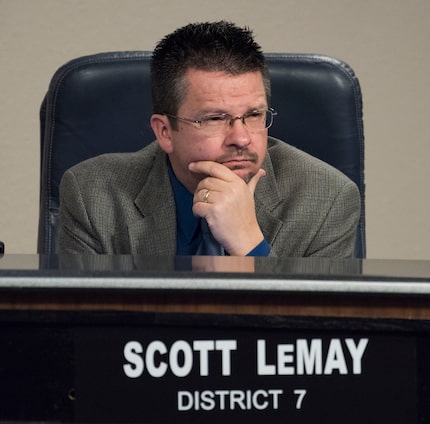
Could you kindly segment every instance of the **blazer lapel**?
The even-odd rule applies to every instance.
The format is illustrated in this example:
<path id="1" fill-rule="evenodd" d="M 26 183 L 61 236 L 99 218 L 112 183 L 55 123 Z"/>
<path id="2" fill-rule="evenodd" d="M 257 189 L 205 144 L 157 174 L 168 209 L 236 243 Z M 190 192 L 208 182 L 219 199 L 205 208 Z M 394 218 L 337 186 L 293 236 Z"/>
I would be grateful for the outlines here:
<path id="1" fill-rule="evenodd" d="M 261 178 L 255 190 L 255 197 L 256 215 L 262 231 L 267 241 L 272 244 L 281 228 L 283 224 L 282 221 L 275 217 L 272 212 L 279 204 L 282 200 L 276 180 L 271 160 L 269 154 L 267 154 L 262 166 L 262 167 L 266 172 L 266 176 Z"/>
<path id="2" fill-rule="evenodd" d="M 166 155 L 160 150 L 155 159 L 152 169 L 150 170 L 142 188 L 135 200 L 135 204 L 142 215 L 142 218 L 133 223 L 129 224 L 128 229 L 130 248 L 132 254 L 155 255 L 174 255 L 176 251 L 176 215 L 174 199 L 170 183 L 168 176 Z"/>

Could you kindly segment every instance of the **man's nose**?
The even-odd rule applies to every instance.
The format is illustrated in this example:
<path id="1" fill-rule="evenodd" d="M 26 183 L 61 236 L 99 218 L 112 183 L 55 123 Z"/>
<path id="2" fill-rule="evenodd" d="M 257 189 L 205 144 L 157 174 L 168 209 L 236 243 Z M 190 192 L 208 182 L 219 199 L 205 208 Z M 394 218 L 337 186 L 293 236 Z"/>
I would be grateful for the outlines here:
<path id="1" fill-rule="evenodd" d="M 242 117 L 236 117 L 231 120 L 229 129 L 226 135 L 226 143 L 229 145 L 236 145 L 241 147 L 245 146 L 249 144 L 251 140 L 249 131 L 246 126 Z"/>

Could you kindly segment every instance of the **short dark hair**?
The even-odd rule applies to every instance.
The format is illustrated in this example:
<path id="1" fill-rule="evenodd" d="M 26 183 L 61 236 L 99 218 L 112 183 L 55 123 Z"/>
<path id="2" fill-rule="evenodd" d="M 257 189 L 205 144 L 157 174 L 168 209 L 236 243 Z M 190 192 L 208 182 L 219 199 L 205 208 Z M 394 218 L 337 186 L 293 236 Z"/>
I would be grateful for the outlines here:
<path id="1" fill-rule="evenodd" d="M 151 62 L 151 76 L 152 98 L 154 113 L 176 114 L 186 94 L 187 87 L 184 78 L 186 71 L 190 68 L 207 71 L 220 71 L 233 75 L 238 75 L 249 72 L 262 72 L 267 99 L 268 103 L 270 99 L 270 80 L 264 55 L 259 45 L 254 41 L 252 32 L 248 27 L 240 28 L 232 23 L 225 21 L 217 22 L 193 23 L 178 29 L 161 40 L 154 50 Z"/>

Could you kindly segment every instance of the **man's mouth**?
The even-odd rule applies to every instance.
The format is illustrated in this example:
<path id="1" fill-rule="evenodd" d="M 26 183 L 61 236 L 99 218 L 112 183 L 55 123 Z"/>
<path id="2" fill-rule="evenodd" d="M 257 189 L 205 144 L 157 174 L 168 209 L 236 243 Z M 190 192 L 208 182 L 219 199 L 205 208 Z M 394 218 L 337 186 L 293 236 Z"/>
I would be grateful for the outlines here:
<path id="1" fill-rule="evenodd" d="M 237 158 L 233 159 L 222 162 L 222 164 L 233 170 L 236 169 L 240 169 L 246 167 L 251 163 L 254 163 L 254 161 L 248 158 Z"/>
<path id="2" fill-rule="evenodd" d="M 251 163 L 254 164 L 258 162 L 258 154 L 242 150 L 237 152 L 227 154 L 217 159 L 217 162 L 222 164 L 226 166 L 231 169 L 235 169 L 242 168 L 247 166 Z"/>

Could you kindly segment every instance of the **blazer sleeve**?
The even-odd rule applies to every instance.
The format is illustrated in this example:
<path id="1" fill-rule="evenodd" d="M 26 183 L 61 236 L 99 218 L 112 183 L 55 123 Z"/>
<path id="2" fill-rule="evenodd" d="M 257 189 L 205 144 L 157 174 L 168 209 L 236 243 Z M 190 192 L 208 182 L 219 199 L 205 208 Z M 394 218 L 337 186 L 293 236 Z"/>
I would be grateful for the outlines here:
<path id="1" fill-rule="evenodd" d="M 59 240 L 59 253 L 75 253 L 84 254 L 89 253 L 93 254 L 102 253 L 101 245 L 96 235 L 86 208 L 83 194 L 80 186 L 73 172 L 69 170 L 63 176 L 60 186 L 60 217 Z"/>
<path id="2" fill-rule="evenodd" d="M 345 180 L 345 182 L 340 188 L 325 216 L 322 220 L 319 228 L 310 244 L 305 256 L 334 257 L 352 257 L 354 254 L 356 234 L 360 213 L 360 194 L 357 186 L 351 180 Z"/>

